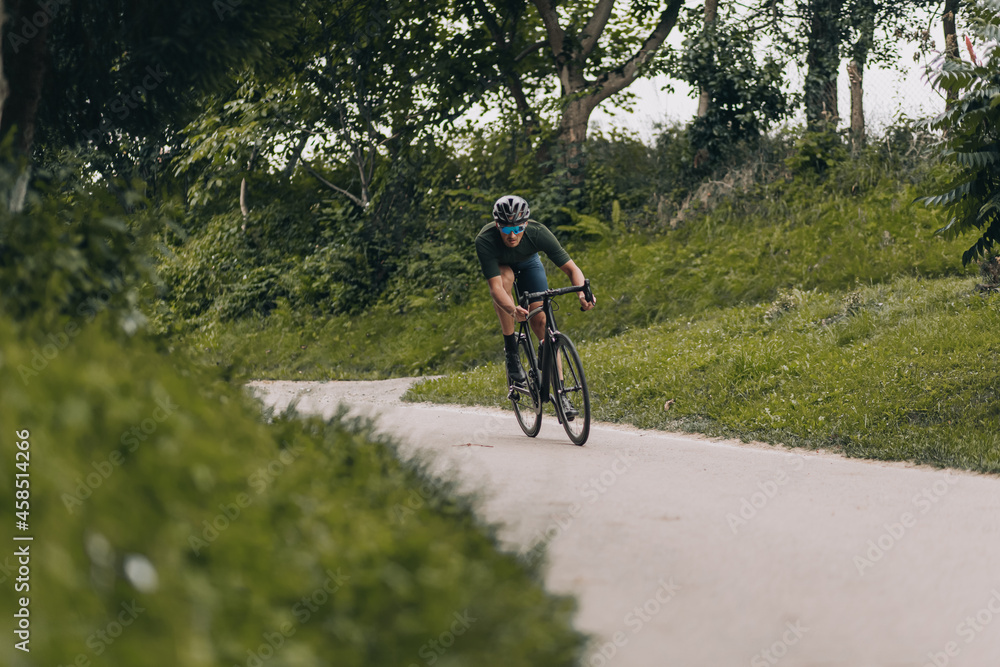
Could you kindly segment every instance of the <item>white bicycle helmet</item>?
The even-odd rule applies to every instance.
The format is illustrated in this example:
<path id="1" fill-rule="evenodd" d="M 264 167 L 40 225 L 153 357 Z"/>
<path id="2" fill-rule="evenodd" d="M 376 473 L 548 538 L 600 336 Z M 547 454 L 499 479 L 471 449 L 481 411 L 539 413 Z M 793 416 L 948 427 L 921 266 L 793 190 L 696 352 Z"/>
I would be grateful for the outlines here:
<path id="1" fill-rule="evenodd" d="M 530 210 L 527 201 L 520 196 L 510 195 L 504 195 L 495 202 L 493 209 L 493 216 L 496 221 L 502 225 L 519 225 L 527 221 L 530 215 Z"/>

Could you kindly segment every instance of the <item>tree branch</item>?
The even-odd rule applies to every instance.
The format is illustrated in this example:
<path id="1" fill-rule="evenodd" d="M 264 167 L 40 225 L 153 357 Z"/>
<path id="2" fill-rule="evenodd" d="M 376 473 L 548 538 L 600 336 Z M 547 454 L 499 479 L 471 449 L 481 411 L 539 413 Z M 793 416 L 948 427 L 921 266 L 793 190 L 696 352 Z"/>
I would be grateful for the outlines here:
<path id="1" fill-rule="evenodd" d="M 291 175 L 297 162 L 301 155 L 307 142 L 310 137 L 310 133 L 304 132 L 300 134 L 298 142 L 293 149 L 288 161 L 283 171 L 284 178 L 289 178 Z"/>
<path id="2" fill-rule="evenodd" d="M 609 19 L 615 0 L 598 0 L 594 13 L 581 32 L 580 49 L 580 61 L 584 60 L 592 51 L 595 47 Z"/>
<path id="3" fill-rule="evenodd" d="M 493 16 L 489 11 L 483 0 L 475 0 L 476 7 L 481 15 L 488 30 L 493 37 L 495 42 L 502 51 L 506 45 L 503 36 L 503 32 Z"/>
<path id="4" fill-rule="evenodd" d="M 541 17 L 548 36 L 548 41 L 554 57 L 558 63 L 566 57 L 563 55 L 565 40 L 565 33 L 558 23 L 558 17 L 554 5 L 548 0 L 533 0 L 533 3 L 536 7 Z"/>
<path id="5" fill-rule="evenodd" d="M 329 188 L 348 197 L 353 202 L 364 209 L 365 204 L 357 197 L 351 193 L 339 187 L 328 181 L 312 168 L 312 167 L 306 160 L 302 159 L 301 164 L 305 167 L 307 171 L 323 184 Z"/>
<path id="6" fill-rule="evenodd" d="M 651 59 L 675 25 L 683 0 L 670 0 L 669 5 L 662 13 L 656 27 L 635 54 L 625 63 L 621 67 L 606 73 L 596 82 L 595 105 L 628 86 L 637 78 L 640 68 Z"/>
<path id="7" fill-rule="evenodd" d="M 548 42 L 544 40 L 540 40 L 531 45 L 530 45 L 523 50 L 514 58 L 514 62 L 519 62 L 532 53 L 536 51 L 545 46 Z"/>
<path id="8" fill-rule="evenodd" d="M 507 41 L 505 27 L 501 27 L 493 16 L 483 0 L 475 0 L 475 4 L 493 38 L 500 56 L 500 71 L 508 79 L 508 87 L 513 95 L 518 112 L 526 124 L 533 125 L 534 121 L 534 116 L 525 96 L 521 79 L 517 72 L 505 62 L 505 57 L 509 54 L 512 42 Z M 541 40 L 527 47 L 513 59 L 513 63 L 517 63 L 531 53 L 545 46 L 547 41 Z M 516 30 L 516 18 L 514 29 Z M 506 27 L 507 19 L 504 24 Z"/>

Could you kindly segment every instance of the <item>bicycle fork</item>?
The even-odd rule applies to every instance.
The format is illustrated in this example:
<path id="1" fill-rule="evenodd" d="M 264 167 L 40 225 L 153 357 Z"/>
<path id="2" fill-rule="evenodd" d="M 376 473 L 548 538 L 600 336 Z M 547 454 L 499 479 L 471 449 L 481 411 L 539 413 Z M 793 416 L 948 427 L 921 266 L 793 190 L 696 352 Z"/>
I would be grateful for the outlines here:
<path id="1" fill-rule="evenodd" d="M 538 361 L 538 366 L 541 370 L 542 379 L 539 385 L 542 402 L 550 400 L 550 388 L 554 379 L 551 374 L 554 366 L 557 376 L 561 375 L 558 358 L 557 357 L 554 364 L 549 361 L 550 348 L 554 349 L 557 331 L 554 331 L 547 341 L 540 348 L 540 357 Z"/>

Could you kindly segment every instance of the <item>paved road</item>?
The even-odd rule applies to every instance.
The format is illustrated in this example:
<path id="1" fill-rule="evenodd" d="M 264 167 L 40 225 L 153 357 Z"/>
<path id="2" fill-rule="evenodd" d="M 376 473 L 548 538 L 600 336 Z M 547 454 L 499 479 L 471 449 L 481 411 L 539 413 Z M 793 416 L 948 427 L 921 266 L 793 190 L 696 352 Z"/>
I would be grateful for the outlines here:
<path id="1" fill-rule="evenodd" d="M 380 429 L 401 438 L 406 453 L 432 452 L 439 473 L 457 475 L 465 488 L 483 493 L 482 513 L 489 520 L 503 522 L 502 538 L 512 548 L 529 554 L 540 540 L 549 540 L 546 585 L 555 592 L 576 594 L 580 602 L 577 627 L 600 637 L 585 663 L 589 667 L 727 667 L 731 666 L 834 667 L 1000 666 L 1000 480 L 994 477 L 848 459 L 829 454 L 706 440 L 690 436 L 597 425 L 584 448 L 569 444 L 553 416 L 547 414 L 538 438 L 523 437 L 511 412 L 398 402 L 410 380 L 381 382 L 254 382 L 265 402 L 283 409 L 294 397 L 301 411 L 330 415 L 342 400 L 362 414 L 377 415 Z"/>

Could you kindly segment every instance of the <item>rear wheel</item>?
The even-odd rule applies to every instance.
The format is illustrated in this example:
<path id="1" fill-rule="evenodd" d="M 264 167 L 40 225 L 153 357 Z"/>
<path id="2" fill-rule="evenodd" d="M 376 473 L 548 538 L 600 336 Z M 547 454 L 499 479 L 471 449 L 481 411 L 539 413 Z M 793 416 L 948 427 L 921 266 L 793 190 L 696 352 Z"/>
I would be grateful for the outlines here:
<path id="1" fill-rule="evenodd" d="M 531 360 L 530 341 L 523 335 L 519 334 L 517 346 L 519 360 L 527 378 L 526 386 L 515 385 L 512 389 L 510 396 L 519 425 L 524 433 L 530 437 L 535 437 L 540 429 L 542 413 L 537 370 L 533 367 Z"/>
<path id="2" fill-rule="evenodd" d="M 589 393 L 579 355 L 568 337 L 560 333 L 555 344 L 558 366 L 553 381 L 554 395 L 553 397 L 557 414 L 570 440 L 577 445 L 583 445 L 589 437 L 590 425 L 590 406 Z M 568 405 L 563 403 L 568 400 Z"/>

